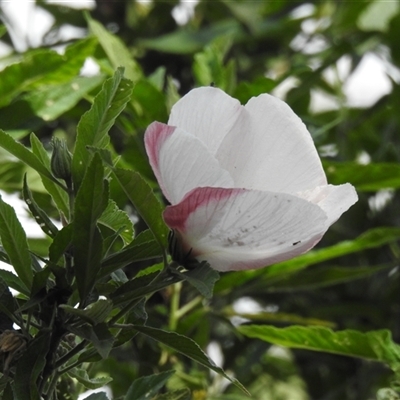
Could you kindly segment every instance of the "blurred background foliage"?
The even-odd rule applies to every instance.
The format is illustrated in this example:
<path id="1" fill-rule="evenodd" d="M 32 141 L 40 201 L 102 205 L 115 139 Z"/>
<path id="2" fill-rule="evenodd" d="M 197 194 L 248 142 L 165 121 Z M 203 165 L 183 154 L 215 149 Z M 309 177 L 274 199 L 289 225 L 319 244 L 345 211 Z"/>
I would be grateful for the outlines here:
<path id="1" fill-rule="evenodd" d="M 395 341 L 400 342 L 400 273 L 399 269 L 400 207 L 400 112 L 400 5 L 398 1 L 239 1 L 220 0 L 192 2 L 188 1 L 96 1 L 84 12 L 69 5 L 38 0 L 31 7 L 32 13 L 44 10 L 52 20 L 40 43 L 35 42 L 35 33 L 27 29 L 24 34 L 7 11 L 7 2 L 2 2 L 2 49 L 0 88 L 0 127 L 27 145 L 27 134 L 33 130 L 49 150 L 51 136 L 63 137 L 73 146 L 77 123 L 106 78 L 119 66 L 125 66 L 125 76 L 134 82 L 132 100 L 110 133 L 114 149 L 121 157 L 120 164 L 137 170 L 157 189 L 142 143 L 144 129 L 154 120 L 166 122 L 170 108 L 178 98 L 194 87 L 213 84 L 245 103 L 253 96 L 267 92 L 283 97 L 307 125 L 321 155 L 330 184 L 349 182 L 356 186 L 360 199 L 329 231 L 314 251 L 295 260 L 262 270 L 224 274 L 217 284 L 212 301 L 201 301 L 187 284 L 157 294 L 148 302 L 149 325 L 168 328 L 193 338 L 228 371 L 232 371 L 256 399 L 269 400 L 358 400 L 391 398 L 381 389 L 392 385 L 393 373 L 383 365 L 355 358 L 303 350 L 291 350 L 242 336 L 233 327 L 238 324 L 250 322 L 284 327 L 296 324 L 366 331 L 389 328 Z M 110 374 L 114 380 L 109 384 L 115 398 L 124 394 L 135 377 L 152 374 L 170 367 L 177 371 L 167 384 L 170 389 L 190 388 L 192 397 L 183 389 L 181 398 L 210 398 L 243 399 L 244 395 L 222 378 L 161 349 L 154 343 L 138 337 L 123 348 L 114 350 L 110 358 L 90 366 L 92 374 Z M 20 191 L 23 175 L 29 168 L 0 149 L 0 190 L 11 193 Z M 58 217 L 36 174 L 30 171 L 27 177 L 36 200 L 50 216 Z M 128 202 L 119 188 L 111 183 L 112 196 L 122 208 Z M 46 239 L 30 238 L 30 245 L 38 252 L 47 249 Z M 356 78 L 367 64 L 376 66 L 366 79 L 356 85 Z M 137 233 L 143 229 L 143 221 L 136 224 Z"/>

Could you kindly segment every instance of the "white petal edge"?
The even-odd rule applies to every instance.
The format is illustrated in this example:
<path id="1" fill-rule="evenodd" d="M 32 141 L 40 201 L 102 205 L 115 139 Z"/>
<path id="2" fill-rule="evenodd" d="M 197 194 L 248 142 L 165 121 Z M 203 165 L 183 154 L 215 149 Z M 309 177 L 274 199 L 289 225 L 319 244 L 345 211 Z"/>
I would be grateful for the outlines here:
<path id="1" fill-rule="evenodd" d="M 202 87 L 192 90 L 176 103 L 172 108 L 170 116 L 168 121 L 168 125 L 175 126 L 195 136 L 205 144 L 211 154 L 215 155 L 221 143 L 226 135 L 237 127 L 237 121 L 241 119 L 241 115 L 244 111 L 239 101 L 231 97 L 221 90 L 213 87 Z"/>
<path id="2" fill-rule="evenodd" d="M 216 156 L 222 167 L 229 171 L 234 180 L 236 187 L 294 194 L 299 191 L 305 191 L 327 183 L 320 159 L 311 136 L 303 122 L 284 101 L 267 94 L 263 94 L 257 97 L 250 99 L 244 108 L 246 113 L 241 115 L 237 129 L 233 130 L 226 136 L 219 149 Z"/>
<path id="3" fill-rule="evenodd" d="M 319 206 L 327 214 L 327 228 L 340 218 L 339 217 L 353 205 L 357 202 L 358 198 L 356 189 L 349 183 L 338 185 L 339 186 L 331 185 L 320 186 L 305 192 L 298 193 L 299 197 L 309 201 Z"/>
<path id="4" fill-rule="evenodd" d="M 218 161 L 210 154 L 204 144 L 198 139 L 179 128 L 172 127 L 158 122 L 154 122 L 148 127 L 145 134 L 145 144 L 147 153 L 153 170 L 159 183 L 163 193 L 171 204 L 176 204 L 180 202 L 186 194 L 195 188 L 207 186 L 228 188 L 233 186 L 233 181 L 228 172 L 221 168 Z"/>
<path id="5" fill-rule="evenodd" d="M 236 189 L 203 188 L 194 190 L 186 196 L 182 202 L 175 206 L 167 208 L 164 213 L 164 218 L 167 224 L 178 233 L 179 237 L 183 240 L 183 248 L 192 249 L 192 255 L 201 261 L 205 260 L 209 262 L 212 268 L 221 271 L 252 269 L 259 268 L 292 258 L 309 250 L 321 239 L 327 228 L 326 223 L 326 214 L 319 206 L 295 196 L 287 194 Z"/>

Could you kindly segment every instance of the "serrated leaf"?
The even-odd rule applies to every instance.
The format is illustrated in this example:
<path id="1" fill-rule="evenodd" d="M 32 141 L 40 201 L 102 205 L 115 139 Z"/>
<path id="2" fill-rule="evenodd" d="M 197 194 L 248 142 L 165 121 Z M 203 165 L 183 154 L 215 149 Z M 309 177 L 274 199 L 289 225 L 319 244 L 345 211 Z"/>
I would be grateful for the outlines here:
<path id="1" fill-rule="evenodd" d="M 119 233 L 119 234 L 125 243 L 130 243 L 133 239 L 133 235 L 134 233 L 133 228 L 133 224 L 128 215 L 125 211 L 121 210 L 113 200 L 109 200 L 108 205 L 98 220 L 101 224 L 106 226 L 112 230 Z"/>
<path id="2" fill-rule="evenodd" d="M 133 381 L 133 382 L 129 388 L 124 400 L 147 400 L 153 398 L 157 393 L 165 384 L 168 380 L 176 371 L 166 371 L 158 374 L 147 376 L 141 377 Z"/>
<path id="3" fill-rule="evenodd" d="M 42 176 L 45 177 L 58 185 L 62 186 L 62 184 L 52 175 L 50 171 L 34 153 L 30 151 L 24 146 L 15 140 L 9 135 L 0 129 L 0 146 L 2 147 L 21 161 L 32 168 L 36 171 Z"/>
<path id="4" fill-rule="evenodd" d="M 113 308 L 112 301 L 108 300 L 101 299 L 91 304 L 84 309 L 75 308 L 65 304 L 58 306 L 68 313 L 74 315 L 79 316 L 83 320 L 84 320 L 92 325 L 96 325 L 100 323 L 104 322 L 109 315 Z"/>
<path id="5" fill-rule="evenodd" d="M 20 279 L 28 289 L 31 287 L 33 276 L 31 265 L 31 260 L 25 231 L 24 230 L 16 215 L 15 210 L 9 205 L 2 200 L 0 195 L 0 235 L 3 246 L 9 257 L 11 263 Z"/>
<path id="6" fill-rule="evenodd" d="M 72 241 L 74 252 L 74 268 L 78 290 L 81 301 L 84 301 L 94 284 L 96 276 L 100 269 L 102 254 L 102 238 L 99 230 L 97 226 L 97 220 L 105 209 L 108 203 L 108 186 L 104 180 L 104 171 L 102 162 L 99 156 L 95 154 L 87 170 L 84 178 L 76 196 L 74 207 L 74 215 Z"/>
<path id="7" fill-rule="evenodd" d="M 142 177 L 136 172 L 129 170 L 119 169 L 115 168 L 113 172 L 119 183 L 138 212 L 146 223 L 150 230 L 153 232 L 154 236 L 163 248 L 167 247 L 168 228 L 166 226 L 162 218 L 163 207 L 154 194 L 152 190 Z"/>
<path id="8" fill-rule="evenodd" d="M 213 291 L 215 283 L 220 277 L 219 273 L 215 270 L 210 267 L 207 262 L 200 263 L 192 269 L 189 270 L 184 273 L 177 271 L 173 271 L 176 273 L 183 279 L 187 281 L 194 287 L 206 298 L 211 298 L 213 294 Z"/>
<path id="9" fill-rule="evenodd" d="M 125 68 L 126 77 L 134 82 L 141 78 L 142 74 L 140 67 L 133 58 L 130 52 L 126 47 L 123 41 L 118 37 L 114 35 L 98 22 L 94 20 L 88 15 L 86 15 L 89 27 L 92 34 L 95 35 L 112 65 L 115 69 L 121 66 Z"/>
<path id="10" fill-rule="evenodd" d="M 79 187 L 91 158 L 86 147 L 89 146 L 97 147 L 101 149 L 107 147 L 109 143 L 109 139 L 108 132 L 118 116 L 123 110 L 130 99 L 132 91 L 132 82 L 123 78 L 123 69 L 119 68 L 115 73 L 113 77 L 105 81 L 101 90 L 95 98 L 91 109 L 82 116 L 77 128 L 77 136 L 72 163 L 72 172 L 74 184 L 77 190 Z"/>
<path id="11" fill-rule="evenodd" d="M 249 394 L 242 384 L 234 378 L 230 377 L 207 356 L 202 350 L 196 342 L 186 336 L 178 334 L 174 332 L 170 332 L 159 329 L 146 326 L 134 325 L 134 329 L 158 342 L 162 343 L 211 370 L 223 376 L 232 382 L 236 386 L 242 390 L 247 394 Z"/>
<path id="12" fill-rule="evenodd" d="M 41 87 L 40 90 L 31 92 L 24 98 L 30 105 L 34 113 L 42 118 L 46 121 L 52 121 L 75 106 L 86 94 L 101 84 L 104 80 L 104 76 L 95 76 L 91 77 L 77 77 L 68 82 L 51 86 Z"/>
<path id="13" fill-rule="evenodd" d="M 49 248 L 49 258 L 52 263 L 57 264 L 59 260 L 65 253 L 68 249 L 72 243 L 73 225 L 69 224 L 69 225 L 65 226 L 57 233 L 52 242 Z"/>
<path id="14" fill-rule="evenodd" d="M 326 352 L 354 357 L 358 357 L 371 360 L 385 363 L 395 369 L 399 367 L 400 363 L 400 346 L 392 341 L 391 332 L 387 330 L 370 331 L 365 333 L 353 330 L 334 331 L 324 327 L 314 327 L 292 326 L 285 328 L 278 328 L 273 326 L 257 325 L 244 325 L 237 328 L 239 332 L 246 336 L 263 340 L 278 345 L 295 348 Z"/>
<path id="15" fill-rule="evenodd" d="M 37 378 L 41 375 L 46 364 L 46 356 L 49 349 L 51 332 L 43 332 L 38 334 L 28 345 L 26 350 L 18 361 L 17 363 L 14 382 L 14 390 L 15 400 L 40 400 L 41 398 L 37 386 Z"/>
<path id="16" fill-rule="evenodd" d="M 104 386 L 113 380 L 111 377 L 102 376 L 93 378 L 89 378 L 89 377 L 86 370 L 80 368 L 76 368 L 74 369 L 69 371 L 68 374 L 71 377 L 75 379 L 80 383 L 86 388 L 92 390 L 100 388 Z"/>
<path id="17" fill-rule="evenodd" d="M 32 193 L 29 188 L 27 182 L 26 176 L 25 174 L 23 185 L 23 196 L 26 203 L 33 216 L 43 231 L 45 233 L 49 236 L 53 238 L 57 234 L 58 230 L 57 228 L 50 219 L 47 215 L 38 205 L 33 197 Z"/>
<path id="18" fill-rule="evenodd" d="M 47 191 L 51 196 L 54 202 L 60 211 L 68 218 L 69 216 L 69 202 L 68 195 L 65 189 L 61 188 L 59 181 L 55 182 L 54 183 L 54 179 L 50 179 L 42 174 L 41 176 L 42 182 L 44 186 Z M 30 141 L 33 153 L 50 172 L 50 158 L 47 152 L 38 138 L 32 133 L 30 136 Z"/>

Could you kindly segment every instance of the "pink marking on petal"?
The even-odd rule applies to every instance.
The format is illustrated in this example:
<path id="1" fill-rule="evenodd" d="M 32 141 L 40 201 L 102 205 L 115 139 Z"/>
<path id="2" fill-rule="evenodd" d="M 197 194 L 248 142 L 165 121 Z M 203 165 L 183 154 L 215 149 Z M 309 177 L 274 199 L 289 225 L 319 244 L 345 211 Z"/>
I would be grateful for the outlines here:
<path id="1" fill-rule="evenodd" d="M 159 177 L 159 156 L 160 150 L 164 142 L 172 135 L 176 128 L 156 121 L 149 125 L 145 133 L 144 139 L 146 151 L 148 155 L 150 163 L 158 180 Z"/>
<path id="2" fill-rule="evenodd" d="M 180 203 L 176 205 L 167 207 L 163 214 L 164 219 L 166 223 L 171 229 L 175 229 L 181 232 L 185 232 L 186 228 L 186 222 L 189 216 L 200 207 L 205 206 L 211 203 L 217 203 L 236 195 L 246 189 L 232 189 L 208 187 L 203 188 L 197 188 L 188 193 Z"/>

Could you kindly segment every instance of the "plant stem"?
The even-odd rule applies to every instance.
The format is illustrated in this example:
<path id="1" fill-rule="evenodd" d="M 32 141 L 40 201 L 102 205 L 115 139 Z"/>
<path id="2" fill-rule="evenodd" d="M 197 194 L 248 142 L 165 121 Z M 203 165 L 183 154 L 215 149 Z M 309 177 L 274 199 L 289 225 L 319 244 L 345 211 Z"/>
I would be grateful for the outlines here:
<path id="1" fill-rule="evenodd" d="M 83 340 L 65 355 L 57 360 L 55 364 L 55 368 L 58 368 L 64 364 L 70 359 L 77 354 L 82 350 L 83 350 L 88 343 L 88 341 L 87 340 Z"/>

